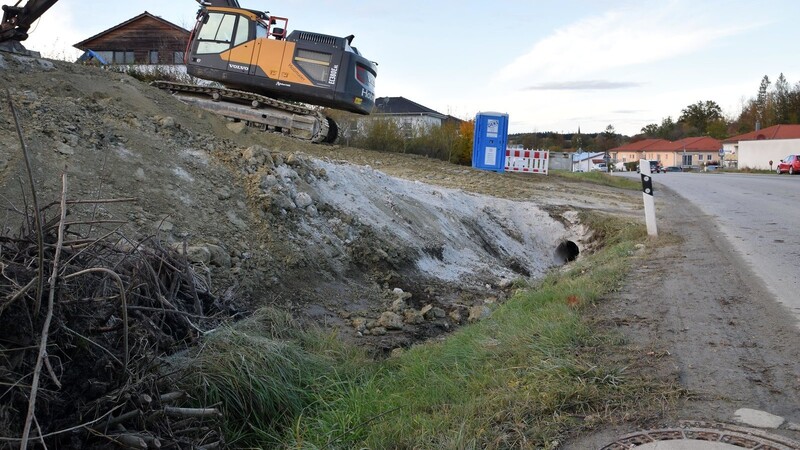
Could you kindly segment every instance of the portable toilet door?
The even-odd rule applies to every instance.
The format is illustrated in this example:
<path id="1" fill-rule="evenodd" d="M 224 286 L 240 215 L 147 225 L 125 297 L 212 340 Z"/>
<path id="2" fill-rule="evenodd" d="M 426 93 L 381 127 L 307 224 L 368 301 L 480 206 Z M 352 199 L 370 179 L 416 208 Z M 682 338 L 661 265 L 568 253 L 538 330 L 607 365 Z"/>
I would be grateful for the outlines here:
<path id="1" fill-rule="evenodd" d="M 508 139 L 508 114 L 492 112 L 481 112 L 476 115 L 474 131 L 474 142 L 472 162 L 472 166 L 479 169 L 503 172 L 505 167 L 506 150 Z"/>

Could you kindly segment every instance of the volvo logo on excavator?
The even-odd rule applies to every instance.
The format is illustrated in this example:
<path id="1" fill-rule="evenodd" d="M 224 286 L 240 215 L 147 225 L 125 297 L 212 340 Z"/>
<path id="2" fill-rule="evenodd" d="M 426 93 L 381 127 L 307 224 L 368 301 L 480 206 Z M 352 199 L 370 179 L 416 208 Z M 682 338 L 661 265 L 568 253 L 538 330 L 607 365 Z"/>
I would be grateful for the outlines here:
<path id="1" fill-rule="evenodd" d="M 228 64 L 229 69 L 242 72 L 245 73 L 249 72 L 249 67 L 250 66 L 231 63 Z"/>

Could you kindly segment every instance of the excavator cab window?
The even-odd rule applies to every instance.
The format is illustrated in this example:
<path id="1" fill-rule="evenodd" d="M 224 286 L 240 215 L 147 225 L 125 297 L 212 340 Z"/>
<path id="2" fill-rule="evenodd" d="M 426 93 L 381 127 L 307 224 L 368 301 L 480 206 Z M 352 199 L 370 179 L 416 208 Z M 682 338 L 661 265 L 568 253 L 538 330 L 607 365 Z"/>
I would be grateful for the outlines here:
<path id="1" fill-rule="evenodd" d="M 208 14 L 208 18 L 202 26 L 197 37 L 198 42 L 197 51 L 198 54 L 211 54 L 220 53 L 230 48 L 236 23 L 237 15 L 212 12 Z"/>
<path id="2" fill-rule="evenodd" d="M 262 23 L 257 21 L 256 26 L 256 39 L 260 38 L 264 38 L 268 37 L 268 30 L 266 26 Z"/>
<path id="3" fill-rule="evenodd" d="M 249 21 L 245 18 L 240 16 L 238 21 L 238 25 L 236 29 L 236 33 L 234 42 L 234 46 L 241 45 L 249 40 Z"/>

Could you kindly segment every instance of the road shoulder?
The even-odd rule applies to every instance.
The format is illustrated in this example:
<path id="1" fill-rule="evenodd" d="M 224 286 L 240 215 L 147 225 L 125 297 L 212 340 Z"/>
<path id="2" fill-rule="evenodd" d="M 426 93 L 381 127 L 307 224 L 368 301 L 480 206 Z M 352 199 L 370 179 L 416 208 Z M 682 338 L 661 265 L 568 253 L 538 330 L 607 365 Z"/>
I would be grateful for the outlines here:
<path id="1" fill-rule="evenodd" d="M 624 350 L 637 356 L 644 375 L 668 382 L 674 381 L 689 394 L 676 405 L 672 405 L 647 423 L 622 424 L 577 439 L 563 448 L 599 448 L 620 436 L 645 427 L 656 428 L 675 426 L 679 420 L 696 420 L 736 423 L 736 411 L 744 408 L 768 412 L 786 419 L 775 432 L 796 440 L 800 439 L 800 433 L 787 429 L 790 423 L 800 423 L 800 336 L 794 316 L 777 302 L 760 279 L 754 275 L 743 258 L 733 249 L 711 218 L 668 189 L 661 189 L 657 203 L 660 237 L 650 242 L 637 258 L 628 282 L 618 291 L 600 302 L 591 314 L 598 325 L 624 337 Z"/>

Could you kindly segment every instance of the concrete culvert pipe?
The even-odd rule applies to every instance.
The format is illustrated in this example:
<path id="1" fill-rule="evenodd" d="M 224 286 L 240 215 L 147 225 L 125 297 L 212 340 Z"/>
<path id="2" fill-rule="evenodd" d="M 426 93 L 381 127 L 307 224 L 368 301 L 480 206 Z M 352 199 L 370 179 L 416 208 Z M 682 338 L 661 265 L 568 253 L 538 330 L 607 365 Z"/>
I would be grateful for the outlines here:
<path id="1" fill-rule="evenodd" d="M 563 241 L 556 248 L 554 256 L 557 264 L 563 264 L 576 260 L 580 252 L 579 247 L 572 241 Z"/>

